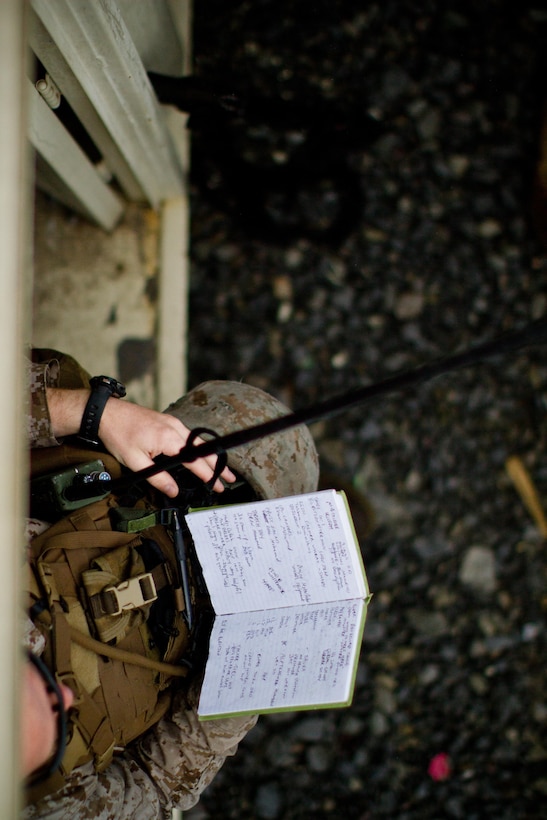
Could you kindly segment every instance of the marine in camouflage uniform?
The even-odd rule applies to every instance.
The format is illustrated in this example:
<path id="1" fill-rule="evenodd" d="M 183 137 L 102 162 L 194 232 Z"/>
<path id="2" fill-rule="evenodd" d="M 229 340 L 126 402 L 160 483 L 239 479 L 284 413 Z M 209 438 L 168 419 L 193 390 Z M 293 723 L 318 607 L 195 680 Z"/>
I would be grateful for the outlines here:
<path id="1" fill-rule="evenodd" d="M 148 820 L 171 817 L 173 808 L 187 810 L 197 803 L 202 792 L 213 779 L 227 757 L 235 753 L 239 742 L 255 724 L 256 716 L 215 720 L 199 723 L 195 709 L 199 694 L 192 685 L 189 691 L 178 691 L 174 696 L 170 711 L 154 727 L 117 755 L 104 772 L 96 773 L 90 761 L 74 770 L 61 790 L 25 808 L 23 818 L 122 820 Z M 229 466 L 244 476 L 260 497 L 272 497 L 316 490 L 318 476 L 318 459 L 313 442 L 306 428 L 298 428 L 230 451 Z M 239 383 L 209 382 L 196 388 L 165 411 L 178 417 L 190 428 L 198 426 L 213 427 L 220 435 L 287 413 L 287 408 L 260 390 Z M 67 386 L 61 377 L 62 367 L 56 359 L 30 365 L 29 381 L 31 386 L 28 425 L 32 447 L 52 446 L 58 443 L 53 435 L 45 391 L 46 387 Z M 30 623 L 27 632 L 27 644 L 35 650 L 41 648 Z M 40 527 L 40 522 L 32 522 L 36 532 Z"/>

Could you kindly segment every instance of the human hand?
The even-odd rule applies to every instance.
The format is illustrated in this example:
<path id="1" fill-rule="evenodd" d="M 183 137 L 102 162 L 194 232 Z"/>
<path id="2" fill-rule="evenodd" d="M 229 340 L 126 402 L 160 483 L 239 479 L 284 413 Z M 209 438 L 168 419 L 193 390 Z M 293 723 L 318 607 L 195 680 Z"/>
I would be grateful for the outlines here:
<path id="1" fill-rule="evenodd" d="M 169 456 L 177 455 L 186 443 L 190 430 L 175 417 L 152 410 L 122 399 L 111 398 L 106 403 L 99 426 L 99 437 L 108 451 L 122 464 L 135 471 L 152 466 L 154 458 L 162 454 Z M 71 390 L 48 388 L 47 399 L 54 435 L 60 437 L 77 434 L 81 421 L 89 395 L 89 390 Z M 168 472 L 162 471 L 148 479 L 150 484 L 173 499 L 178 493 L 178 484 Z M 212 478 L 216 462 L 216 455 L 212 455 L 185 465 L 204 482 Z M 235 475 L 226 467 L 221 474 L 223 480 L 229 483 L 235 481 Z M 220 493 L 224 488 L 222 482 L 217 479 L 213 489 Z M 198 437 L 195 443 L 202 442 Z"/>
<path id="2" fill-rule="evenodd" d="M 106 448 L 119 462 L 136 472 L 152 465 L 154 458 L 160 455 L 176 456 L 186 444 L 190 431 L 181 421 L 174 417 L 123 400 L 109 399 L 106 404 L 99 426 L 99 436 Z M 211 479 L 216 465 L 217 455 L 212 455 L 197 460 L 186 465 L 193 473 L 205 482 Z M 179 491 L 177 483 L 168 472 L 162 471 L 148 479 L 151 485 L 170 497 L 175 497 Z M 221 473 L 222 479 L 230 483 L 236 480 L 234 474 L 226 467 Z M 224 487 L 221 481 L 217 478 L 213 488 L 217 492 L 222 492 Z M 200 443 L 202 439 L 196 438 L 195 443 Z"/>

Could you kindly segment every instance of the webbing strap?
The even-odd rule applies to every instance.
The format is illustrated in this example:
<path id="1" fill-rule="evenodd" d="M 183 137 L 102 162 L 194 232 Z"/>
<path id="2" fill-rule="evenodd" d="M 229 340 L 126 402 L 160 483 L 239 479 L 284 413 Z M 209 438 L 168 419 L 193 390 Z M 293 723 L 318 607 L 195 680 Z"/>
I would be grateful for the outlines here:
<path id="1" fill-rule="evenodd" d="M 71 626 L 70 629 L 70 637 L 77 644 L 100 655 L 129 664 L 160 672 L 169 675 L 179 677 L 187 677 L 190 668 L 155 660 L 100 642 Z"/>
<path id="2" fill-rule="evenodd" d="M 73 629 L 57 601 L 53 603 L 51 616 L 46 610 L 40 617 L 41 622 L 52 624 L 53 648 L 57 678 L 72 688 L 76 695 L 75 710 L 72 720 L 73 726 L 79 731 L 74 733 L 68 744 L 63 764 L 63 770 L 69 771 L 81 762 L 82 751 L 91 748 L 96 761 L 106 761 L 106 766 L 111 758 L 115 744 L 115 738 L 109 725 L 86 690 L 78 684 L 72 669 L 70 645 Z M 83 739 L 77 735 L 82 731 Z M 99 644 L 104 648 L 105 644 Z"/>
<path id="3" fill-rule="evenodd" d="M 61 532 L 52 536 L 48 541 L 47 546 L 43 549 L 40 559 L 45 560 L 47 555 L 53 550 L 64 550 L 68 554 L 72 552 L 98 547 L 105 549 L 109 549 L 117 547 L 126 543 L 130 543 L 133 534 L 128 534 L 127 540 L 123 538 L 124 533 L 114 532 L 110 530 L 99 531 L 96 530 L 92 531 L 79 531 L 76 538 L 74 531 Z"/>

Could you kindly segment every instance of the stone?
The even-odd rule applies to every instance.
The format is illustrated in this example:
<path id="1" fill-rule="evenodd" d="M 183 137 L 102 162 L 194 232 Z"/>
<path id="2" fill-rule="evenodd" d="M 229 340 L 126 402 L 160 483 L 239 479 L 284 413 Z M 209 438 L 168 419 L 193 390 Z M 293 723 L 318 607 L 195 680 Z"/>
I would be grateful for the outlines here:
<path id="1" fill-rule="evenodd" d="M 255 802 L 255 806 L 257 817 L 267 820 L 274 820 L 280 816 L 282 805 L 282 801 L 281 794 L 278 787 L 275 783 L 268 783 L 258 787 Z"/>
<path id="2" fill-rule="evenodd" d="M 459 578 L 462 584 L 469 587 L 475 591 L 490 594 L 497 589 L 496 566 L 495 557 L 492 549 L 484 546 L 476 545 L 469 548 L 464 555 L 459 574 Z"/>
<path id="3" fill-rule="evenodd" d="M 416 292 L 409 292 L 401 294 L 397 299 L 394 308 L 394 312 L 397 318 L 404 321 L 405 320 L 414 319 L 422 313 L 425 301 L 423 294 Z"/>

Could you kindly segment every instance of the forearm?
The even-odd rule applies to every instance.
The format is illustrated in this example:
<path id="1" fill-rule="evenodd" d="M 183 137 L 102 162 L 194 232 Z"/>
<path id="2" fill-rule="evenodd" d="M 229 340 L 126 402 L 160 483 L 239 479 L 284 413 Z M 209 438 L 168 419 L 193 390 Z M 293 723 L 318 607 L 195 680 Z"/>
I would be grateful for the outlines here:
<path id="1" fill-rule="evenodd" d="M 47 388 L 46 393 L 52 428 L 55 436 L 60 438 L 78 433 L 90 391 L 85 389 L 71 390 Z"/>

